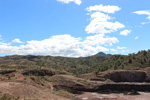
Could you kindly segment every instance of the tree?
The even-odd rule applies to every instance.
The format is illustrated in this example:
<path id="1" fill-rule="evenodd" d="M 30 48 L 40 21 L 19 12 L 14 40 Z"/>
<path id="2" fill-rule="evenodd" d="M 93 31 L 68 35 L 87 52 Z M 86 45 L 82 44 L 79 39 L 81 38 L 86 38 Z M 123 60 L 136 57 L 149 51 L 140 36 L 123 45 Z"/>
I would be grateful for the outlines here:
<path id="1" fill-rule="evenodd" d="M 133 63 L 132 62 L 132 59 L 129 59 L 129 64 Z"/>

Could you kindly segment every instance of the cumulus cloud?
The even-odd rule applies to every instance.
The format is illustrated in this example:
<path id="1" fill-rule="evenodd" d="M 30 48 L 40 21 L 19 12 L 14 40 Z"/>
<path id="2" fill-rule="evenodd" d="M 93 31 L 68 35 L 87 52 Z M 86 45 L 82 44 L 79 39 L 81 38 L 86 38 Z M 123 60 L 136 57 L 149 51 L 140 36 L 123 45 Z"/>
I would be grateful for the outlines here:
<path id="1" fill-rule="evenodd" d="M 12 43 L 22 43 L 24 42 L 20 41 L 21 40 L 17 38 L 13 40 L 12 39 Z"/>
<path id="2" fill-rule="evenodd" d="M 118 38 L 114 37 L 109 37 L 108 34 L 107 35 L 106 37 L 106 33 L 113 33 L 114 32 L 119 31 L 117 30 L 121 29 L 125 27 L 125 25 L 117 21 L 113 21 L 115 18 L 109 15 L 110 13 L 113 14 L 118 11 L 122 9 L 121 8 L 117 6 L 113 6 L 107 5 L 109 6 L 98 5 L 94 5 L 96 6 L 91 6 L 85 9 L 89 12 L 88 15 L 90 15 L 90 22 L 85 29 L 86 32 L 90 34 L 91 33 L 96 35 L 88 36 L 84 42 L 84 43 L 89 44 L 96 45 L 100 45 L 109 44 L 111 47 L 114 43 L 118 43 L 119 42 Z M 118 50 L 112 49 L 109 50 L 112 51 L 116 51 Z M 123 48 L 119 47 L 117 48 L 121 49 Z M 128 31 L 126 34 L 129 33 Z M 124 47 L 123 49 L 125 49 Z"/>
<path id="3" fill-rule="evenodd" d="M 104 6 L 101 4 L 102 5 L 97 5 L 88 7 L 87 10 L 88 11 L 98 11 L 108 13 L 116 13 L 114 12 L 118 11 L 122 9 L 117 6 L 113 6 L 107 5 L 109 6 Z"/>
<path id="4" fill-rule="evenodd" d="M 91 15 L 91 20 L 90 24 L 86 27 L 85 31 L 88 33 L 97 33 L 101 34 L 114 32 L 117 31 L 117 30 L 125 27 L 124 25 L 116 21 L 117 22 L 112 22 L 108 20 L 113 19 L 111 17 L 106 14 L 100 12 L 96 12 L 92 14 Z"/>
<path id="5" fill-rule="evenodd" d="M 62 2 L 67 4 L 71 2 L 73 2 L 78 5 L 79 5 L 83 2 L 80 0 L 58 0 L 56 1 Z"/>
<path id="6" fill-rule="evenodd" d="M 95 5 L 96 6 L 91 6 L 86 9 L 86 10 L 90 12 L 91 11 L 96 11 L 91 13 L 93 14 L 90 15 L 91 19 L 89 25 L 88 24 L 85 30 L 88 33 L 93 33 L 102 34 L 109 33 L 117 31 L 117 30 L 126 27 L 123 24 L 117 21 L 114 22 L 110 20 L 113 20 L 114 18 L 105 13 L 115 13 L 115 12 L 121 10 L 119 9 L 122 9 L 117 6 L 111 6 Z M 106 12 L 104 13 L 102 12 Z"/>
<path id="7" fill-rule="evenodd" d="M 150 21 L 150 11 L 149 11 L 141 10 L 143 11 L 138 11 L 132 12 L 139 15 L 148 15 L 147 19 L 149 19 Z"/>
<path id="8" fill-rule="evenodd" d="M 29 41 L 28 40 L 26 45 L 14 46 L 9 45 L 6 43 L 0 43 L 0 54 L 7 54 L 14 55 L 12 54 L 25 55 L 31 54 L 34 55 L 46 55 L 59 56 L 72 57 L 87 56 L 95 54 L 100 51 L 107 51 L 109 50 L 101 45 L 90 44 L 86 44 L 86 40 L 82 40 L 81 38 L 77 38 L 73 37 L 70 35 L 65 34 L 63 35 L 58 35 L 50 37 L 50 38 L 39 41 L 33 40 Z M 104 43 L 99 43 L 102 44 Z M 107 43 L 109 43 L 108 41 Z"/>
<path id="9" fill-rule="evenodd" d="M 83 41 L 83 43 L 91 45 L 100 45 L 109 44 L 110 46 L 114 43 L 118 43 L 120 41 L 115 37 L 105 37 L 104 34 L 95 34 L 97 35 L 89 36 L 87 37 L 85 41 Z"/>
<path id="10" fill-rule="evenodd" d="M 124 30 L 120 32 L 120 36 L 121 35 L 127 36 L 130 32 L 131 34 L 131 30 Z"/>

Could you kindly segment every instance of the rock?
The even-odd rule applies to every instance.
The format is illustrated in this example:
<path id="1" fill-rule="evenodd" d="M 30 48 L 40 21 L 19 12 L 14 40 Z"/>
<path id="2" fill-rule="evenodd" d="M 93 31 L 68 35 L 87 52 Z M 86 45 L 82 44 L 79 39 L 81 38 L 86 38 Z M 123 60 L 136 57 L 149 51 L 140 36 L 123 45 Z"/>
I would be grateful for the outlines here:
<path id="1" fill-rule="evenodd" d="M 107 79 L 109 79 L 115 82 L 144 82 L 146 78 L 146 73 L 143 71 L 116 71 L 108 73 L 107 74 L 103 76 Z"/>
<path id="2" fill-rule="evenodd" d="M 64 89 L 68 91 L 73 93 L 79 91 L 90 91 L 88 92 L 92 91 L 96 91 L 96 90 L 98 87 L 96 83 L 83 79 L 68 75 L 54 75 L 53 77 L 52 75 L 51 82 L 55 85 L 53 85 L 56 90 L 59 89 Z"/>

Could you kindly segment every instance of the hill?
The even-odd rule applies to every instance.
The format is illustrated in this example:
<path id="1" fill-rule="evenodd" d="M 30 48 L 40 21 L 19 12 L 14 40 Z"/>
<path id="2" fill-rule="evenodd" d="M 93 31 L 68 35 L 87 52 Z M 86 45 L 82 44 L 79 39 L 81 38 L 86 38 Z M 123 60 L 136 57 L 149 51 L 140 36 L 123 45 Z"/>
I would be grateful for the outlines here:
<path id="1" fill-rule="evenodd" d="M 100 52 L 95 55 L 93 56 L 103 56 L 108 57 L 108 58 L 112 56 L 111 54 L 106 54 L 102 52 Z"/>
<path id="2" fill-rule="evenodd" d="M 60 71 L 58 70 L 75 74 L 80 74 L 89 73 L 93 71 L 98 71 L 115 70 L 122 69 L 126 70 L 129 69 L 133 69 L 149 67 L 150 65 L 150 50 L 147 51 L 143 50 L 144 51 L 140 51 L 136 54 L 134 53 L 127 55 L 116 55 L 106 54 L 102 52 L 100 52 L 95 55 L 87 57 L 72 58 L 66 57 L 62 57 L 44 56 L 37 56 L 31 55 L 23 56 L 17 55 L 2 57 L 0 59 L 0 68 L 3 69 L 15 69 L 22 70 L 29 69 L 44 68 L 48 68 Z"/>
<path id="3" fill-rule="evenodd" d="M 108 55 L 104 54 L 102 55 L 97 55 L 86 57 L 73 58 L 63 57 L 44 56 L 37 56 L 31 55 L 23 56 L 17 55 L 2 57 L 0 59 L 0 68 L 3 69 L 14 69 L 23 70 L 28 69 L 45 68 L 49 68 L 57 70 L 66 71 L 70 73 L 76 74 L 80 74 L 87 73 L 92 71 L 91 69 L 95 68 L 97 66 L 102 62 L 108 59 L 109 59 Z"/>
<path id="4" fill-rule="evenodd" d="M 141 69 L 147 67 L 149 67 L 150 65 L 150 50 L 147 51 L 143 50 L 144 51 L 140 51 L 136 54 L 134 53 L 127 55 L 112 55 L 111 58 L 106 61 L 103 62 L 94 68 L 92 69 L 95 70 L 101 71 L 110 70 L 116 70 L 121 69 L 125 70 L 134 69 Z"/>

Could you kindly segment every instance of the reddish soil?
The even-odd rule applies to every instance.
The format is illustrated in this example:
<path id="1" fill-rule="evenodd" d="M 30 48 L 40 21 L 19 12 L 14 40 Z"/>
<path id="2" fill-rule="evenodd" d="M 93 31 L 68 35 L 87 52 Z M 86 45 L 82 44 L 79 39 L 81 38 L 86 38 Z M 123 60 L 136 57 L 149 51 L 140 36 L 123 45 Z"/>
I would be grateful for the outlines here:
<path id="1" fill-rule="evenodd" d="M 27 78 L 23 76 L 18 78 L 15 80 L 19 80 L 22 81 L 26 79 Z"/>

